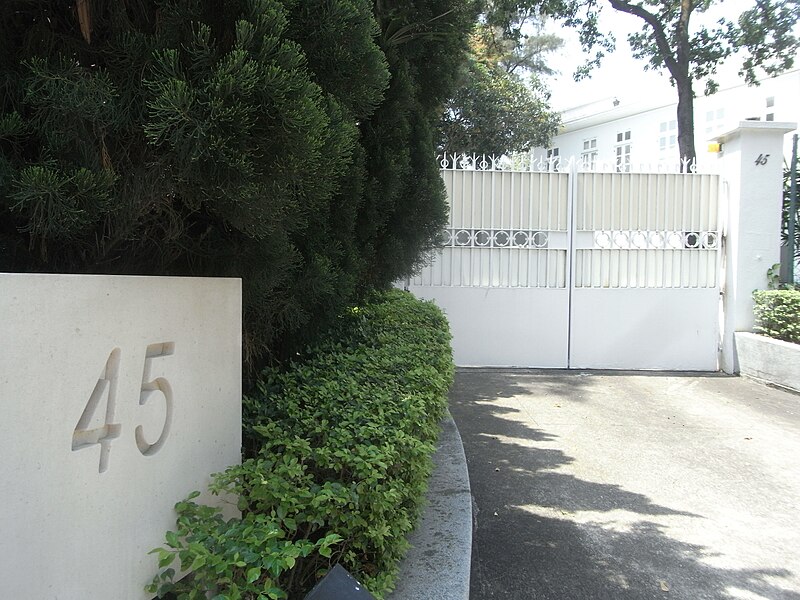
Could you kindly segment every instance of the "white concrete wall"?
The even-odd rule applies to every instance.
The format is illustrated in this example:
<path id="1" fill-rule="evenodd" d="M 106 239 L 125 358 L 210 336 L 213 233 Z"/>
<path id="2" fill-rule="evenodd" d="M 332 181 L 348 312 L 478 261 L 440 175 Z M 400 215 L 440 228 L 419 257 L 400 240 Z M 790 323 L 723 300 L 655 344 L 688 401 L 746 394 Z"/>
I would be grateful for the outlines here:
<path id="1" fill-rule="evenodd" d="M 752 291 L 767 288 L 767 270 L 780 260 L 780 228 L 783 184 L 782 173 L 782 150 L 785 134 L 797 128 L 797 123 L 763 122 L 740 122 L 738 127 L 717 137 L 722 146 L 720 158 L 723 181 L 723 200 L 726 219 L 722 329 L 722 369 L 728 373 L 738 372 L 734 343 L 734 332 L 751 331 L 753 324 L 753 310 Z"/>
<path id="2" fill-rule="evenodd" d="M 2 484 L 0 491 L 0 597 L 38 600 L 147 599 L 143 588 L 156 572 L 157 560 L 146 552 L 163 543 L 164 532 L 175 527 L 174 504 L 192 491 L 204 489 L 211 474 L 241 460 L 241 281 L 217 279 L 0 274 L 0 445 Z"/>
<path id="3" fill-rule="evenodd" d="M 778 340 L 748 332 L 735 332 L 735 343 L 738 362 L 741 374 L 766 382 L 783 386 L 800 392 L 800 345 Z"/>

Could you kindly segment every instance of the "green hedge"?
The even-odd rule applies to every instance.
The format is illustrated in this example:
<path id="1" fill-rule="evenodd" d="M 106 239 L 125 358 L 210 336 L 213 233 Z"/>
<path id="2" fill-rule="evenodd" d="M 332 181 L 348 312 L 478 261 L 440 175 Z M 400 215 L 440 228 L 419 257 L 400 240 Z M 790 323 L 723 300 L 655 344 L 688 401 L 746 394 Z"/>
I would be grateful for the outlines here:
<path id="1" fill-rule="evenodd" d="M 178 530 L 166 534 L 167 546 L 156 550 L 162 571 L 148 591 L 172 592 L 182 599 L 206 599 L 206 592 L 219 599 L 301 598 L 338 561 L 379 598 L 393 587 L 398 562 L 407 548 L 405 537 L 415 524 L 432 466 L 431 458 L 453 375 L 449 328 L 441 312 L 434 305 L 416 300 L 407 293 L 394 291 L 375 296 L 364 306 L 350 310 L 327 337 L 286 370 L 265 370 L 255 395 L 244 399 L 245 461 L 214 477 L 213 492 L 238 494 L 241 517 L 226 522 L 217 510 L 187 500 L 178 504 Z M 194 576 L 173 583 L 176 556 L 182 569 L 191 568 Z"/>
<path id="2" fill-rule="evenodd" d="M 754 332 L 787 342 L 800 343 L 800 290 L 768 290 L 754 292 L 754 309 L 755 321 Z"/>

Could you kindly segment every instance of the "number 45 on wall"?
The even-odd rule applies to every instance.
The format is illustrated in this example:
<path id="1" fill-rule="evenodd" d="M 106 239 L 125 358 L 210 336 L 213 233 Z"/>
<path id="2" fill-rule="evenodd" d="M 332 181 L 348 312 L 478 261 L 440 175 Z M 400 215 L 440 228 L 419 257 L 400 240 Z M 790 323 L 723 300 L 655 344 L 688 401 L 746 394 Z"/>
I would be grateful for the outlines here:
<path id="1" fill-rule="evenodd" d="M 110 353 L 103 371 L 94 388 L 73 432 L 71 449 L 75 451 L 100 444 L 99 473 L 105 472 L 108 467 L 111 441 L 120 436 L 122 425 L 114 422 L 121 351 L 118 347 Z M 146 404 L 151 397 L 156 394 L 163 396 L 166 408 L 164 423 L 158 439 L 150 445 L 146 440 L 142 425 L 138 425 L 135 430 L 135 438 L 138 449 L 145 456 L 153 455 L 160 450 L 169 434 L 173 411 L 173 393 L 169 381 L 162 377 L 150 379 L 152 360 L 174 354 L 174 343 L 170 341 L 148 345 L 146 351 L 139 400 L 139 406 Z M 104 423 L 102 427 L 88 428 L 104 397 L 106 398 Z"/>

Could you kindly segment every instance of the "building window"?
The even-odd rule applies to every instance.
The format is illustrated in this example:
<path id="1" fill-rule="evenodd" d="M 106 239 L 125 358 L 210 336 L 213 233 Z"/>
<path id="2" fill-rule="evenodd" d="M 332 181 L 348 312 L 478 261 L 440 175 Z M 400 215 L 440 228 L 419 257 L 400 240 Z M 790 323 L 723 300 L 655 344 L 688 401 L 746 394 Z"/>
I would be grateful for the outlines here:
<path id="1" fill-rule="evenodd" d="M 775 97 L 771 96 L 766 98 L 766 108 L 771 110 L 765 114 L 765 121 L 775 121 Z"/>
<path id="2" fill-rule="evenodd" d="M 622 132 L 618 132 L 616 137 L 617 143 L 615 147 L 615 166 L 617 172 L 629 172 L 631 164 L 631 131 L 629 130 Z"/>
<path id="3" fill-rule="evenodd" d="M 547 150 L 547 155 L 548 165 L 550 170 L 557 170 L 560 165 L 560 151 L 558 147 L 554 147 Z"/>
<path id="4" fill-rule="evenodd" d="M 724 118 L 725 112 L 723 107 L 715 110 L 709 110 L 706 112 L 705 127 L 705 132 L 707 135 L 711 134 L 716 130 L 721 130 L 724 126 Z"/>
<path id="5" fill-rule="evenodd" d="M 581 154 L 581 158 L 584 169 L 594 169 L 596 166 L 598 154 L 597 149 L 597 137 L 593 138 L 587 139 L 583 141 L 583 150 Z"/>
<path id="6" fill-rule="evenodd" d="M 677 128 L 677 121 L 673 119 L 673 120 L 661 122 L 659 128 L 660 133 L 659 140 L 659 148 L 663 153 L 669 149 L 673 149 L 676 145 L 676 134 L 671 132 L 675 132 Z"/>

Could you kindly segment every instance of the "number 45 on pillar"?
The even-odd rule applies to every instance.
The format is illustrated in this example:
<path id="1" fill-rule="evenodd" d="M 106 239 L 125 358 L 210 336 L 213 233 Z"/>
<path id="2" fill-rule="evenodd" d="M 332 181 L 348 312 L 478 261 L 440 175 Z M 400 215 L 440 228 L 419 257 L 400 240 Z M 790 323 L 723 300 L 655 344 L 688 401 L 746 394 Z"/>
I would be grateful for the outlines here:
<path id="1" fill-rule="evenodd" d="M 103 473 L 108 469 L 111 442 L 122 435 L 123 425 L 115 422 L 118 381 L 122 360 L 120 348 L 114 348 L 109 355 L 104 368 L 79 418 L 72 435 L 72 450 L 75 451 L 100 445 L 99 472 Z M 146 434 L 142 425 L 136 425 L 134 432 L 136 444 L 142 455 L 149 456 L 156 454 L 163 446 L 169 434 L 173 415 L 173 392 L 169 381 L 163 377 L 151 378 L 151 370 L 154 361 L 174 354 L 175 343 L 171 342 L 161 342 L 148 345 L 146 349 L 139 399 L 139 406 L 147 404 L 151 399 L 160 398 L 164 401 L 166 410 L 162 427 L 157 439 L 151 443 L 146 440 L 153 439 Z M 105 400 L 105 413 L 102 427 L 89 428 L 104 398 Z"/>

